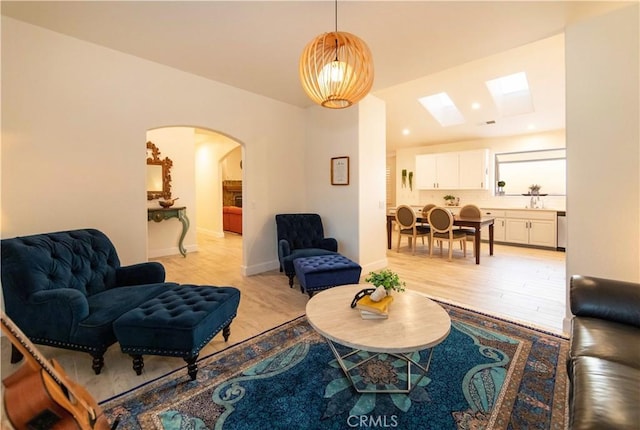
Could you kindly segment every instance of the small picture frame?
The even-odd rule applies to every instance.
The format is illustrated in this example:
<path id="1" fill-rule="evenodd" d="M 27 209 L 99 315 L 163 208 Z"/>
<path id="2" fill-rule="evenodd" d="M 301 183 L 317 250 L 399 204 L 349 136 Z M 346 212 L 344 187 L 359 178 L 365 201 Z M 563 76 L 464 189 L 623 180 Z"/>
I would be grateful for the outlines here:
<path id="1" fill-rule="evenodd" d="M 343 156 L 341 157 L 335 157 L 331 158 L 331 185 L 349 185 L 349 156 Z"/>

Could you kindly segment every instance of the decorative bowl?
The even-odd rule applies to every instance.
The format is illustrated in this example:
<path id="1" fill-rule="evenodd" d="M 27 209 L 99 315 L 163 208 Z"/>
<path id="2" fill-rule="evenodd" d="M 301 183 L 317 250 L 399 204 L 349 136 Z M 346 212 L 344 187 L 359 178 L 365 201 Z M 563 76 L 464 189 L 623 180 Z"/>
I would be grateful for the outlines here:
<path id="1" fill-rule="evenodd" d="M 178 198 L 174 199 L 167 200 L 161 201 L 159 201 L 160 206 L 164 208 L 168 208 L 172 206 Z"/>

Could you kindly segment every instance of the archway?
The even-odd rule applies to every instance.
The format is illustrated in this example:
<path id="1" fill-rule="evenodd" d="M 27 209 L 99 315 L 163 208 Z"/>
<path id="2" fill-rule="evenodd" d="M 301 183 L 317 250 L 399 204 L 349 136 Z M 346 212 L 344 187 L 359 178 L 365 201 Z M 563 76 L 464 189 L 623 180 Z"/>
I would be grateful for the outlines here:
<path id="1" fill-rule="evenodd" d="M 179 198 L 175 205 L 186 208 L 191 225 L 183 243 L 188 252 L 197 251 L 197 235 L 201 234 L 224 237 L 222 209 L 223 205 L 222 180 L 232 178 L 242 185 L 244 173 L 239 166 L 244 156 L 244 144 L 222 133 L 202 127 L 166 126 L 147 130 L 147 140 L 154 142 L 161 152 L 161 157 L 169 157 L 173 162 L 171 175 L 172 185 L 172 198 Z M 176 244 L 176 224 L 162 223 L 148 223 L 148 256 L 152 258 L 176 254 L 178 250 Z M 239 152 L 238 168 L 234 169 L 225 159 Z M 157 201 L 149 201 L 149 207 L 158 207 Z M 238 267 L 243 263 L 239 260 Z"/>

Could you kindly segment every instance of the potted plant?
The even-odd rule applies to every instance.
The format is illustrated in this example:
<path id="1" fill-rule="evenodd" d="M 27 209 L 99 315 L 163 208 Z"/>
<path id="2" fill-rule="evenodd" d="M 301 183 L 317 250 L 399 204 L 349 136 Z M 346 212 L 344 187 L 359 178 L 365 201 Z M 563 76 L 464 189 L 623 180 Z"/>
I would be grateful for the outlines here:
<path id="1" fill-rule="evenodd" d="M 407 171 L 406 169 L 402 169 L 401 173 L 402 177 L 402 187 L 405 188 L 406 186 L 407 175 Z"/>
<path id="2" fill-rule="evenodd" d="M 408 174 L 409 185 L 411 192 L 413 188 L 413 171 L 410 171 Z"/>
<path id="3" fill-rule="evenodd" d="M 452 195 L 446 195 L 443 197 L 446 202 L 446 205 L 451 206 L 453 206 L 456 199 L 456 197 Z"/>
<path id="4" fill-rule="evenodd" d="M 529 186 L 530 194 L 533 195 L 539 195 L 539 192 L 541 188 L 541 186 L 537 184 L 533 184 Z"/>
<path id="5" fill-rule="evenodd" d="M 376 288 L 380 287 L 384 287 L 388 295 L 391 291 L 404 292 L 406 284 L 404 281 L 401 281 L 398 274 L 388 269 L 384 269 L 377 272 L 370 272 L 365 281 L 366 282 L 373 284 Z"/>
<path id="6" fill-rule="evenodd" d="M 506 182 L 501 180 L 497 182 L 498 188 L 498 194 L 500 195 L 504 195 L 504 187 L 506 184 Z"/>

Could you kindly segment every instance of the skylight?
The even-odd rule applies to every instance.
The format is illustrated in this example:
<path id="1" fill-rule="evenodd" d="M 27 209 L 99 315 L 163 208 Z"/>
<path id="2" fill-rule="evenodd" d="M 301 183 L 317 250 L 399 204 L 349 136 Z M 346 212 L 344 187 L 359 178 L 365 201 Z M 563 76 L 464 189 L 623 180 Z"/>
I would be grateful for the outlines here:
<path id="1" fill-rule="evenodd" d="M 422 106 L 429 111 L 432 116 L 444 127 L 460 124 L 465 122 L 465 119 L 451 99 L 444 91 L 440 93 L 429 96 L 422 97 L 418 99 Z"/>
<path id="2" fill-rule="evenodd" d="M 527 78 L 525 71 L 487 81 L 486 82 L 487 87 L 491 94 L 498 110 L 502 116 L 511 116 L 533 112 L 533 104 Z"/>

